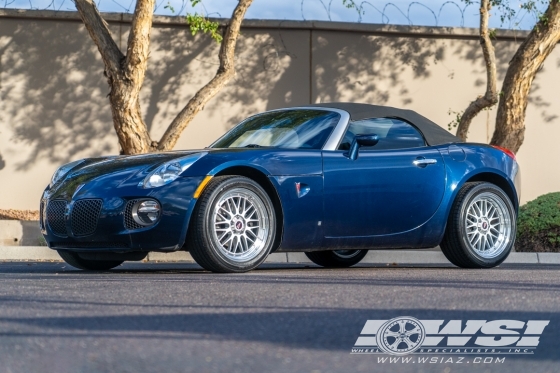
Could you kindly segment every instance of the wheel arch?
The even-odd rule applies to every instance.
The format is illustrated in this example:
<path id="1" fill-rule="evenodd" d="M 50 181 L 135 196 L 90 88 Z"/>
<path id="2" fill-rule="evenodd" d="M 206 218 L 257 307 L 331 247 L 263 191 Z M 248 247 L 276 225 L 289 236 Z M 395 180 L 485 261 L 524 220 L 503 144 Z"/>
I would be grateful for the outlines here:
<path id="1" fill-rule="evenodd" d="M 503 190 L 509 198 L 516 212 L 517 212 L 519 205 L 516 192 L 511 184 L 506 177 L 494 172 L 484 171 L 471 176 L 466 180 L 462 183 L 461 187 L 468 182 L 488 182 L 493 184 L 497 186 Z"/>
<path id="2" fill-rule="evenodd" d="M 275 209 L 276 219 L 276 234 L 271 252 L 276 251 L 280 245 L 282 240 L 284 223 L 284 216 L 281 201 L 277 191 L 275 187 L 266 174 L 262 171 L 254 167 L 241 165 L 237 165 L 222 169 L 212 176 L 244 176 L 258 183 L 265 191 L 271 200 Z"/>
<path id="3" fill-rule="evenodd" d="M 440 235 L 439 242 L 443 239 L 445 231 L 452 208 L 453 205 L 462 187 L 469 182 L 487 182 L 495 185 L 502 189 L 508 197 L 513 205 L 516 215 L 518 211 L 519 205 L 516 193 L 514 189 L 513 184 L 509 182 L 506 176 L 491 170 L 484 170 L 474 174 L 472 173 L 466 176 L 458 183 L 451 196 L 448 203 L 446 204 L 446 208 L 442 219 L 444 225 Z"/>

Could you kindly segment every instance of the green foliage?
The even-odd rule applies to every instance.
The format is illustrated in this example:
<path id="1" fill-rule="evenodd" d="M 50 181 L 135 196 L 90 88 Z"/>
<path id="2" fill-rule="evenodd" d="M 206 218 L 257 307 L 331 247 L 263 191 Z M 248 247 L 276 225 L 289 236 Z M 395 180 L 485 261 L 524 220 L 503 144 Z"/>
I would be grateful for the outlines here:
<path id="1" fill-rule="evenodd" d="M 213 22 L 209 20 L 203 16 L 196 13 L 194 14 L 187 14 L 186 18 L 190 29 L 193 36 L 199 32 L 208 33 L 216 42 L 220 43 L 223 39 L 222 35 L 218 31 L 219 26 L 218 22 Z"/>
<path id="2" fill-rule="evenodd" d="M 220 43 L 223 39 L 222 35 L 218 32 L 219 27 L 219 23 L 210 21 L 204 16 L 197 13 L 192 14 L 186 14 L 186 20 L 189 26 L 192 35 L 195 36 L 199 32 L 206 33 L 210 35 L 216 42 Z M 190 0 L 191 5 L 193 8 L 198 5 L 202 5 L 202 0 Z M 164 7 L 164 9 L 169 9 L 173 13 L 175 13 L 175 9 L 169 1 Z"/>
<path id="3" fill-rule="evenodd" d="M 534 200 L 529 202 L 520 208 L 518 219 L 518 226 L 516 246 L 516 251 L 544 252 L 551 251 L 560 252 L 560 192 L 556 192 L 541 196 Z"/>
<path id="4" fill-rule="evenodd" d="M 354 0 L 342 0 L 343 5 L 347 8 L 350 9 L 355 9 L 358 13 L 365 14 L 362 4 L 361 3 L 359 7 L 357 4 Z"/>
<path id="5" fill-rule="evenodd" d="M 465 111 L 459 111 L 459 112 L 449 109 L 448 111 L 448 115 L 453 115 L 454 117 L 452 121 L 448 123 L 448 129 L 451 130 L 459 125 L 461 118 L 464 112 Z"/>
<path id="6" fill-rule="evenodd" d="M 164 9 L 171 9 L 169 10 L 173 13 L 175 13 L 175 10 L 173 6 L 168 2 L 167 5 L 164 6 Z"/>
<path id="7" fill-rule="evenodd" d="M 48 245 L 45 239 L 45 238 L 41 235 L 37 237 L 37 245 L 40 246 L 48 246 Z"/>

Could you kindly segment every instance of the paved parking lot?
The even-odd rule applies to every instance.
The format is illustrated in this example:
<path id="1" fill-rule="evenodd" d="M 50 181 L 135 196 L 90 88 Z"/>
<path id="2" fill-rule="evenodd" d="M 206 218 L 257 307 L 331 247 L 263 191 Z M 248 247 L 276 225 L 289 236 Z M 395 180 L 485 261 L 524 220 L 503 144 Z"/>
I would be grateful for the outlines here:
<path id="1" fill-rule="evenodd" d="M 416 267 L 371 265 L 341 270 L 333 270 L 301 265 L 268 265 L 247 274 L 219 275 L 205 272 L 193 264 L 127 264 L 111 272 L 97 273 L 80 272 L 60 263 L 0 262 L 0 371 L 5 372 L 281 372 L 375 372 L 379 371 L 408 372 L 557 372 L 560 362 L 558 334 L 560 330 L 560 266 L 534 265 L 507 265 L 491 270 L 463 270 L 446 265 Z M 404 315 L 424 319 L 480 319 L 551 320 L 533 356 L 507 356 L 503 363 L 462 364 L 445 362 L 413 364 L 378 362 L 379 355 L 352 355 L 351 350 L 367 319 L 388 319 Z"/>

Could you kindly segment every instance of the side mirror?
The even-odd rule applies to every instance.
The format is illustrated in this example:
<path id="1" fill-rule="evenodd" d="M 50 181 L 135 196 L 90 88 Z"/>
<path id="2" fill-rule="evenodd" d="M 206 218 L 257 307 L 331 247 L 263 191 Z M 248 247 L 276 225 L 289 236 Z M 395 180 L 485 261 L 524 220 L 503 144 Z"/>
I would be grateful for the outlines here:
<path id="1" fill-rule="evenodd" d="M 352 160 L 356 160 L 358 158 L 359 148 L 362 146 L 373 146 L 377 144 L 379 140 L 379 136 L 375 134 L 370 135 L 356 135 L 353 140 L 350 148 L 348 152 L 343 154 Z"/>

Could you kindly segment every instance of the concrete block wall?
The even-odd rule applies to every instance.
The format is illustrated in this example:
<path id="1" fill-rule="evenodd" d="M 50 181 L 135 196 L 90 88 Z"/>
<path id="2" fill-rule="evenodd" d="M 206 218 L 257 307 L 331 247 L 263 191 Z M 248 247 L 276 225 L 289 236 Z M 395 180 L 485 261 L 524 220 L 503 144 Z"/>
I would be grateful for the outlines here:
<path id="1" fill-rule="evenodd" d="M 464 110 L 470 101 L 485 91 L 485 72 L 476 29 L 436 28 L 305 21 L 264 21 L 246 20 L 237 47 L 237 77 L 215 97 L 185 130 L 176 149 L 203 148 L 246 116 L 262 111 L 281 107 L 331 101 L 353 101 L 395 106 L 416 110 L 446 128 L 452 117 L 448 112 Z M 0 167 L 0 208 L 38 209 L 40 195 L 56 168 L 62 164 L 80 158 L 119 153 L 107 97 L 108 89 L 100 56 L 76 12 L 0 10 Z M 212 77 L 216 70 L 218 45 L 203 34 L 193 38 L 182 17 L 154 17 L 149 67 L 141 95 L 143 115 L 153 137 L 158 140 L 166 127 L 194 93 Z M 560 176 L 556 165 L 560 157 L 560 109 L 557 83 L 560 79 L 560 49 L 556 48 L 534 81 L 527 112 L 525 142 L 517 156 L 522 170 L 522 203 L 542 194 L 560 190 Z M 525 36 L 525 32 L 499 31 L 495 42 L 499 80 L 503 79 L 509 60 Z M 495 113 L 494 109 L 480 114 L 472 124 L 469 141 L 487 142 L 492 134 Z M 111 30 L 121 49 L 125 50 L 131 15 L 106 14 Z"/>

